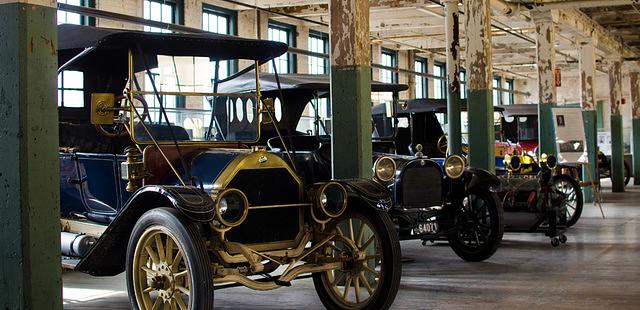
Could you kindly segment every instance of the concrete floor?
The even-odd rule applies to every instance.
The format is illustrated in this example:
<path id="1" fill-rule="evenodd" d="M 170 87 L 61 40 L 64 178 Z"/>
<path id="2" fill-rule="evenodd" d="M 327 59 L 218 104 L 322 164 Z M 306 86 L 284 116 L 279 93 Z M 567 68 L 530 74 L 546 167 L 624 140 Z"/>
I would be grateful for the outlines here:
<path id="1" fill-rule="evenodd" d="M 414 260 L 404 264 L 401 286 L 392 309 L 521 309 L 542 308 L 575 309 L 640 309 L 640 187 L 628 187 L 626 192 L 613 194 L 604 183 L 603 206 L 607 219 L 601 219 L 599 210 L 591 204 L 585 205 L 585 210 L 579 222 L 567 234 L 569 242 L 557 248 L 552 248 L 547 238 L 540 234 L 505 234 L 502 246 L 492 258 L 482 263 L 468 263 L 459 259 L 447 245 L 429 245 L 423 248 L 418 241 L 407 241 L 402 243 L 403 256 Z M 269 292 L 257 292 L 242 287 L 216 291 L 216 309 L 323 309 L 310 279 L 295 281 L 292 287 Z M 76 272 L 66 272 L 63 276 L 64 309 L 130 309 L 123 275 L 107 278 L 96 278 Z"/>

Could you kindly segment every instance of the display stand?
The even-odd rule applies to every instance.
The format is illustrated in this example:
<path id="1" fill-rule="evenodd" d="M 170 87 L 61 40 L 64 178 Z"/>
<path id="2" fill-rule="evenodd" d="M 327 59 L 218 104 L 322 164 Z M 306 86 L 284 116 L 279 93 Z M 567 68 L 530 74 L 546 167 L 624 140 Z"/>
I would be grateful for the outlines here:
<path id="1" fill-rule="evenodd" d="M 589 182 L 584 182 L 579 185 L 584 186 L 591 186 L 592 188 L 594 198 L 593 203 L 595 205 L 597 204 L 601 213 L 602 218 L 604 219 L 606 218 L 601 204 L 602 202 L 602 198 L 600 188 L 600 186 L 598 186 L 598 182 L 594 181 L 593 177 L 589 168 L 589 164 L 588 162 L 583 164 L 588 167 L 586 168 L 588 169 L 583 169 L 587 171 L 587 175 Z"/>

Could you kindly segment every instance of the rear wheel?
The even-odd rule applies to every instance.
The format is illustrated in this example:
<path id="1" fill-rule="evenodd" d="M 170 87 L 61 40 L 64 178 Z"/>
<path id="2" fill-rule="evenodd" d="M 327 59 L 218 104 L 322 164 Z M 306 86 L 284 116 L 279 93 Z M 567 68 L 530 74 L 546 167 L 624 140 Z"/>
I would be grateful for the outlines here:
<path id="1" fill-rule="evenodd" d="M 195 226 L 184 218 L 177 210 L 166 208 L 157 208 L 146 212 L 138 221 L 134 227 L 128 245 L 126 271 L 128 292 L 133 309 L 213 309 L 213 278 L 208 255 L 203 240 L 199 235 Z"/>
<path id="2" fill-rule="evenodd" d="M 625 159 L 624 164 L 624 185 L 627 186 L 630 181 L 631 177 L 631 165 Z"/>
<path id="3" fill-rule="evenodd" d="M 583 207 L 583 197 L 581 189 L 578 183 L 572 178 L 566 175 L 558 175 L 554 177 L 554 188 L 556 192 L 562 195 L 561 199 L 566 217 L 566 226 L 569 227 L 574 225 L 579 219 L 581 215 Z"/>
<path id="4" fill-rule="evenodd" d="M 401 258 L 399 241 L 392 222 L 388 214 L 370 208 L 357 206 L 353 208 L 331 223 L 327 229 L 341 236 L 324 248 L 325 254 L 344 261 L 343 269 L 313 274 L 314 285 L 322 303 L 328 309 L 388 309 L 393 302 L 398 290 L 401 272 Z"/>
<path id="5" fill-rule="evenodd" d="M 470 193 L 463 201 L 461 206 L 455 206 L 454 215 L 456 224 L 458 229 L 451 233 L 448 237 L 449 243 L 454 252 L 461 258 L 467 261 L 482 261 L 492 256 L 496 251 L 502 239 L 504 229 L 503 218 L 503 210 L 496 194 L 488 191 L 478 191 L 475 193 Z"/>

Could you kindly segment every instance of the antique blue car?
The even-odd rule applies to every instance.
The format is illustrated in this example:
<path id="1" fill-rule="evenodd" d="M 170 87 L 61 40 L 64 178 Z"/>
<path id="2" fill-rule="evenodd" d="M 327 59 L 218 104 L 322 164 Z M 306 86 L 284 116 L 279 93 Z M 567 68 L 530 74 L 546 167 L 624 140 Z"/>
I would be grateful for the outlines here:
<path id="1" fill-rule="evenodd" d="M 556 164 L 550 170 L 546 162 L 539 162 L 529 155 L 521 155 L 522 149 L 516 142 L 504 139 L 505 133 L 501 125 L 502 113 L 508 108 L 504 107 L 494 107 L 494 119 L 496 127 L 496 172 L 501 183 L 498 193 L 504 212 L 504 230 L 511 232 L 541 232 L 551 237 L 553 245 L 558 245 L 562 240 L 566 241 L 563 231 L 577 222 L 581 215 L 583 204 L 582 192 L 577 181 L 570 175 L 555 173 Z M 404 144 L 397 149 L 407 155 L 411 152 L 411 145 L 427 145 L 426 152 L 435 156 L 446 152 L 447 144 L 445 130 L 443 129 L 447 111 L 446 100 L 436 99 L 413 99 L 396 107 L 399 120 L 405 119 L 406 129 L 399 128 L 395 140 Z M 463 127 L 463 135 L 466 134 L 466 99 L 461 104 Z M 432 158 L 444 167 L 445 163 L 444 158 Z M 510 166 L 512 156 L 519 165 Z M 435 132 L 435 137 L 428 135 Z M 513 157 L 514 152 L 517 156 Z"/>
<path id="2" fill-rule="evenodd" d="M 213 309 L 214 289 L 241 285 L 256 290 L 270 290 L 291 285 L 292 280 L 311 276 L 321 301 L 328 309 L 388 309 L 395 298 L 401 274 L 399 241 L 388 211 L 391 206 L 390 194 L 384 187 L 370 180 L 358 179 L 309 182 L 278 155 L 268 152 L 260 142 L 273 127 L 274 111 L 270 100 L 263 100 L 256 68 L 287 52 L 286 44 L 207 34 L 165 34 L 63 25 L 59 27 L 60 127 L 61 239 L 66 265 L 94 276 L 110 276 L 125 272 L 132 309 Z M 233 80 L 235 76 L 223 77 L 219 74 L 220 62 L 237 60 L 249 65 L 238 74 L 252 74 L 255 91 L 247 93 L 221 93 L 217 87 L 223 80 Z"/>
<path id="3" fill-rule="evenodd" d="M 420 240 L 424 242 L 445 239 L 457 255 L 468 261 L 481 261 L 493 256 L 501 240 L 503 229 L 501 204 L 494 192 L 500 184 L 496 176 L 484 170 L 467 167 L 464 158 L 454 155 L 443 160 L 443 166 L 420 153 L 420 146 L 413 145 L 415 152 L 408 154 L 410 141 L 398 141 L 401 131 L 395 118 L 394 106 L 398 104 L 399 92 L 406 90 L 407 85 L 372 82 L 371 87 L 373 96 L 388 103 L 373 107 L 373 126 L 372 139 L 374 154 L 372 159 L 373 181 L 391 190 L 394 206 L 388 211 L 395 223 L 401 240 Z M 272 132 L 263 136 L 271 150 L 295 165 L 308 182 L 323 182 L 331 178 L 331 162 L 340 158 L 332 158 L 330 138 L 331 122 L 328 102 L 330 83 L 327 75 L 280 75 L 278 79 L 272 74 L 261 74 L 263 96 L 272 99 L 276 104 L 278 130 L 282 135 Z M 250 76 L 246 75 L 233 81 L 222 83 L 221 89 L 228 92 L 246 92 L 254 90 Z M 406 150 L 407 154 L 403 154 L 400 149 Z"/>

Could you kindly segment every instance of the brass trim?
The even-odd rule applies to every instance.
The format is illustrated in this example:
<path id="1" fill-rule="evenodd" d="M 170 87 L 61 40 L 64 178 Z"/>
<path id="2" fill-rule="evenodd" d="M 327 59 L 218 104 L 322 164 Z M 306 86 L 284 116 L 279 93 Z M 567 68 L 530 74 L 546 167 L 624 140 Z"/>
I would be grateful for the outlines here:
<path id="1" fill-rule="evenodd" d="M 249 210 L 255 210 L 266 209 L 277 208 L 296 207 L 310 207 L 313 205 L 309 203 L 299 203 L 297 204 L 291 204 L 271 205 L 267 205 L 251 206 L 250 205 Z"/>
<path id="2" fill-rule="evenodd" d="M 241 191 L 234 188 L 230 188 L 223 191 L 216 197 L 215 208 L 215 215 L 218 221 L 225 226 L 230 227 L 235 227 L 243 223 L 246 218 L 248 214 L 249 208 L 249 204 L 248 199 L 245 194 Z M 221 213 L 220 207 L 219 203 L 222 197 L 230 193 L 238 193 L 242 197 L 244 205 L 244 209 L 243 214 L 239 220 L 235 222 L 229 222 L 224 219 Z"/>
<path id="3" fill-rule="evenodd" d="M 82 234 L 98 238 L 103 234 L 107 227 L 107 226 L 94 223 L 83 220 L 79 220 L 65 219 L 60 219 L 61 231 Z"/>
<path id="4" fill-rule="evenodd" d="M 466 166 L 466 162 L 464 158 L 458 155 L 451 155 L 445 159 L 445 161 L 443 165 L 444 170 L 447 176 L 452 179 L 456 179 L 460 177 L 461 177 L 465 170 Z M 458 160 L 462 163 L 462 168 L 458 174 L 452 175 L 447 168 L 447 164 L 449 160 L 454 159 L 454 158 Z"/>
<path id="5" fill-rule="evenodd" d="M 335 263 L 330 263 L 318 265 L 314 264 L 306 264 L 298 266 L 292 269 L 287 273 L 280 276 L 278 281 L 286 282 L 290 282 L 302 274 L 309 273 L 315 273 L 341 269 L 343 266 L 343 262 L 333 262 Z M 237 274 L 233 274 L 213 279 L 215 284 L 232 283 L 238 283 L 251 289 L 263 291 L 276 289 L 282 287 L 274 282 L 261 282 L 253 280 L 243 275 Z"/>
<path id="6" fill-rule="evenodd" d="M 374 172 L 374 176 L 379 180 L 384 183 L 386 183 L 392 180 L 395 176 L 397 168 L 397 165 L 395 161 L 391 157 L 387 156 L 383 156 L 376 159 L 373 166 Z M 393 164 L 393 174 L 390 178 L 386 179 L 381 178 L 378 174 L 377 165 L 383 160 L 390 160 Z"/>
<path id="7" fill-rule="evenodd" d="M 159 95 L 180 96 L 211 96 L 230 97 L 253 98 L 257 98 L 257 95 L 252 93 L 226 93 L 192 92 L 170 91 L 159 91 L 158 93 Z M 152 91 L 142 91 L 135 90 L 131 91 L 135 96 L 135 94 L 144 95 L 156 95 L 156 93 Z"/>
<path id="8" fill-rule="evenodd" d="M 277 244 L 281 246 L 275 250 L 262 250 L 260 246 L 256 245 L 245 245 L 253 251 L 260 253 L 261 256 L 280 257 L 298 257 L 304 252 L 306 245 L 311 239 L 311 235 L 307 232 L 303 232 L 300 238 L 296 238 L 297 242 L 292 246 L 283 246 L 284 245 L 289 245 L 284 242 L 276 242 L 270 244 Z M 231 254 L 224 250 L 217 250 L 217 253 L 222 261 L 229 264 L 238 263 L 247 263 L 248 261 L 241 253 L 235 254 Z M 258 244 L 261 245 L 270 245 L 268 244 Z"/>

